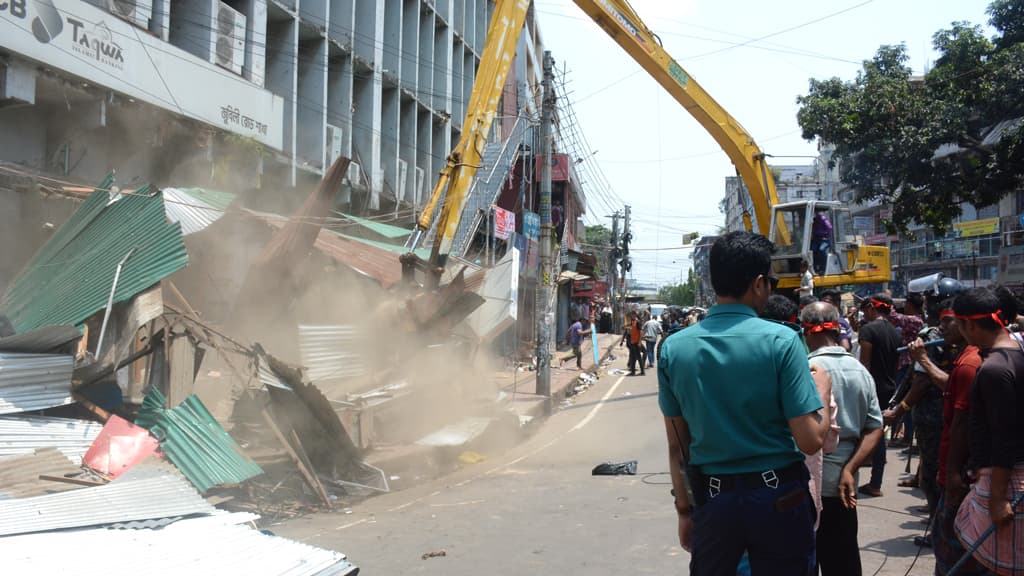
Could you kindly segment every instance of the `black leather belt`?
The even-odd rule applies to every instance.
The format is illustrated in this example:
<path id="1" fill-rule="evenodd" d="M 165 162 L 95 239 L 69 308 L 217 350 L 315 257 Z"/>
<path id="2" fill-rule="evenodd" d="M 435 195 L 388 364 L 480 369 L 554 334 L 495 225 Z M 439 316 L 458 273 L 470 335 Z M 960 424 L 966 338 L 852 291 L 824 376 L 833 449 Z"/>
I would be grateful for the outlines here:
<path id="1" fill-rule="evenodd" d="M 757 472 L 738 474 L 703 474 L 703 484 L 704 492 L 710 499 L 721 493 L 758 489 L 767 487 L 774 489 L 782 484 L 795 481 L 809 479 L 809 475 L 802 460 L 781 469 L 773 469 Z"/>

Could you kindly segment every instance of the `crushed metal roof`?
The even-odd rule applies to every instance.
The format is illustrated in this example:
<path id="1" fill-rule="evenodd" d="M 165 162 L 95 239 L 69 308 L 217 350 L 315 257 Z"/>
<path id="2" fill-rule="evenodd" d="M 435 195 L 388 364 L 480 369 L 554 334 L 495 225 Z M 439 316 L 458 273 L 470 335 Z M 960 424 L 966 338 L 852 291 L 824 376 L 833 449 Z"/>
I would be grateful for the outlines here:
<path id="1" fill-rule="evenodd" d="M 52 447 L 57 449 L 77 465 L 81 463 L 84 455 L 102 429 L 102 424 L 90 421 L 43 416 L 28 416 L 23 414 L 15 416 L 0 416 L 0 459 L 7 456 L 33 453 L 36 449 Z"/>
<path id="2" fill-rule="evenodd" d="M 216 509 L 199 495 L 193 487 L 171 466 L 158 461 L 151 460 L 137 465 L 109 484 L 60 493 L 6 501 L 0 508 L 0 536 L 101 525 L 123 522 L 211 513 Z"/>
<path id="3" fill-rule="evenodd" d="M 181 224 L 182 234 L 189 235 L 201 231 L 220 219 L 236 196 L 230 193 L 200 188 L 163 188 L 161 191 L 164 197 L 164 205 L 167 218 L 172 222 L 177 222 Z"/>
<path id="4" fill-rule="evenodd" d="M 410 251 L 402 245 L 394 244 L 372 240 L 334 231 L 328 231 L 343 238 L 385 250 L 397 254 L 404 254 Z M 420 248 L 415 251 L 416 255 L 423 259 L 429 258 L 431 250 L 426 248 Z"/>
<path id="5" fill-rule="evenodd" d="M 0 414 L 7 414 L 39 410 L 74 403 L 71 390 L 71 377 L 74 367 L 74 357 L 67 355 L 33 354 L 20 353 L 0 353 Z"/>
<path id="6" fill-rule="evenodd" d="M 118 264 L 127 255 L 114 295 L 114 302 L 125 301 L 185 266 L 188 260 L 180 225 L 167 221 L 162 196 L 145 186 L 124 194 L 113 192 L 113 179 L 109 177 L 85 201 L 64 225 L 59 228 L 12 282 L 0 302 L 0 306 L 18 333 L 47 325 L 79 324 L 96 312 L 105 308 Z"/>
<path id="7" fill-rule="evenodd" d="M 14 574 L 69 574 L 82 572 L 83 558 L 81 552 L 106 550 L 115 551 L 116 560 L 104 563 L 102 572 L 106 576 L 135 576 L 142 573 L 152 576 L 176 576 L 182 574 L 216 574 L 220 576 L 247 576 L 253 574 L 268 576 L 342 576 L 358 574 L 358 569 L 342 553 L 315 547 L 284 538 L 265 534 L 246 525 L 259 517 L 248 513 L 217 513 L 211 515 L 181 520 L 159 529 L 117 530 L 98 528 L 31 534 L 0 538 L 0 552 L 6 572 Z"/>
<path id="8" fill-rule="evenodd" d="M 77 466 L 64 455 L 54 448 L 37 449 L 34 453 L 0 459 L 0 500 L 29 497 L 83 488 L 74 484 L 39 479 L 40 475 L 62 476 L 74 472 L 81 472 L 81 467 Z"/>
<path id="9" fill-rule="evenodd" d="M 350 268 L 359 274 L 375 281 L 387 289 L 401 281 L 401 264 L 399 260 L 399 254 L 391 251 L 341 236 L 334 232 L 322 229 L 317 236 L 314 246 L 317 250 L 339 263 Z M 287 222 L 287 218 L 278 215 L 248 211 L 274 228 L 282 228 Z"/>
<path id="10" fill-rule="evenodd" d="M 411 230 L 397 226 L 355 216 L 338 211 L 337 214 L 362 226 L 381 236 L 392 239 L 407 238 L 412 232 Z"/>
<path id="11" fill-rule="evenodd" d="M 60 325 L 56 326 L 46 326 L 0 339 L 0 351 L 7 352 L 45 353 L 57 351 L 57 349 L 80 339 L 82 335 L 77 327 L 70 325 Z"/>
<path id="12" fill-rule="evenodd" d="M 417 440 L 415 444 L 423 446 L 462 446 L 484 433 L 493 420 L 485 417 L 468 417 L 457 423 L 448 425 L 441 429 Z"/>
<path id="13" fill-rule="evenodd" d="M 305 368 L 305 374 L 309 380 L 315 383 L 322 381 L 362 376 L 366 373 L 366 367 L 357 348 L 358 344 L 365 341 L 354 325 L 299 325 L 299 335 L 302 364 Z"/>
<path id="14" fill-rule="evenodd" d="M 167 409 L 165 396 L 158 390 L 154 388 L 145 396 L 136 424 L 148 429 L 159 440 L 161 449 L 186 477 L 202 492 L 216 485 L 239 483 L 263 473 L 262 469 L 243 454 L 240 447 L 218 423 L 195 395 L 190 396 L 175 408 Z"/>

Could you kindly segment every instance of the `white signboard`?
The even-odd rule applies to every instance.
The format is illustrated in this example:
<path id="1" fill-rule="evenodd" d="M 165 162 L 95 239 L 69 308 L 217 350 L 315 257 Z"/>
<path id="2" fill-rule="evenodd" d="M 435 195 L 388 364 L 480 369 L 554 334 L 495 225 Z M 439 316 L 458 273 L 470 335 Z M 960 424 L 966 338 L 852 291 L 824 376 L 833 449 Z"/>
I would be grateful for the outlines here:
<path id="1" fill-rule="evenodd" d="M 1002 283 L 1012 284 L 1016 284 L 1024 282 L 1024 246 L 1010 246 L 1001 248 L 999 254 L 999 260 L 998 281 Z"/>
<path id="2" fill-rule="evenodd" d="M 284 99 L 229 72 L 202 60 L 114 16 L 80 0 L 0 0 L 0 47 L 120 93 L 257 140 L 275 149 L 282 149 Z"/>

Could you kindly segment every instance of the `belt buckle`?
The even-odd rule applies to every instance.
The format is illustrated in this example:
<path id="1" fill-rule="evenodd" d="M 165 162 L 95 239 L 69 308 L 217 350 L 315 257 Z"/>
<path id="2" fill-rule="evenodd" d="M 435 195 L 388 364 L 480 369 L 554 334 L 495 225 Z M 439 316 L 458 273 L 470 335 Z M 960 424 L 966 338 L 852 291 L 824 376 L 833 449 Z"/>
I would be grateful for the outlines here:
<path id="1" fill-rule="evenodd" d="M 777 489 L 779 482 L 778 477 L 773 469 L 761 473 L 762 480 L 763 480 L 766 486 L 773 489 Z"/>
<path id="2" fill-rule="evenodd" d="M 709 497 L 713 499 L 720 493 L 721 482 L 719 478 L 715 477 L 710 477 L 708 482 L 709 486 Z"/>

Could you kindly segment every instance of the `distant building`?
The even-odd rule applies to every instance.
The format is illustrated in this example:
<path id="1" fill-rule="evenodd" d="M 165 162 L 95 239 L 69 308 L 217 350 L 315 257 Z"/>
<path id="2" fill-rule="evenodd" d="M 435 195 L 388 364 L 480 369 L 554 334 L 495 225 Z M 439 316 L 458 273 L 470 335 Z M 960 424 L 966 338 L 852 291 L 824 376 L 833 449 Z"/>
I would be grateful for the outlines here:
<path id="1" fill-rule="evenodd" d="M 714 291 L 711 284 L 710 269 L 710 255 L 711 247 L 718 238 L 718 236 L 705 236 L 698 240 L 693 255 L 694 275 L 696 279 L 695 300 L 697 306 L 707 308 L 716 303 Z"/>

